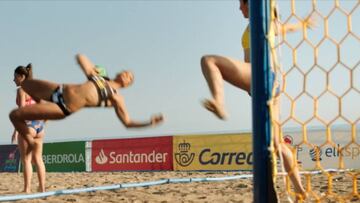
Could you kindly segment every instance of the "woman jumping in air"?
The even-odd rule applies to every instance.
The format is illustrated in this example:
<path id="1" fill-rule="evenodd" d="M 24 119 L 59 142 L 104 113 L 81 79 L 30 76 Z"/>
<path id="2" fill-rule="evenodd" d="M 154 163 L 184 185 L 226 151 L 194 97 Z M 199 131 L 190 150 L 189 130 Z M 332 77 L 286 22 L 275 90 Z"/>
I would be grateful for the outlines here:
<path id="1" fill-rule="evenodd" d="M 111 107 L 115 109 L 116 114 L 125 127 L 130 128 L 137 128 L 149 126 L 156 126 L 164 120 L 161 114 L 152 116 L 148 121 L 139 122 L 131 119 L 127 111 L 123 97 L 116 91 L 121 88 L 125 88 L 132 84 L 134 77 L 130 71 L 124 71 L 120 73 L 112 80 L 108 80 L 99 74 L 93 63 L 85 55 L 77 54 L 76 59 L 88 80 L 81 84 L 58 84 L 53 82 L 33 79 L 29 80 L 25 80 L 22 84 L 22 89 L 36 101 L 46 101 L 29 106 L 21 107 L 10 112 L 9 117 L 15 128 L 32 148 L 35 144 L 35 140 L 26 124 L 26 120 L 54 120 L 63 119 L 83 108 L 88 107 Z"/>
<path id="2" fill-rule="evenodd" d="M 220 119 L 224 120 L 227 116 L 224 106 L 224 101 L 223 80 L 224 80 L 250 94 L 251 86 L 251 75 L 250 46 L 250 27 L 248 25 L 243 34 L 242 39 L 242 45 L 244 52 L 244 60 L 241 61 L 226 57 L 217 55 L 206 55 L 201 58 L 201 65 L 202 71 L 212 95 L 212 99 L 205 99 L 203 102 L 203 106 L 209 111 L 216 115 Z M 289 174 L 291 181 L 293 182 L 296 193 L 304 198 L 306 194 L 301 182 L 298 167 L 294 165 L 294 157 L 290 150 L 284 143 L 280 143 L 277 136 L 273 136 L 276 149 L 281 149 L 281 154 L 283 158 L 285 169 Z M 274 40 L 275 35 L 281 32 L 293 32 L 302 29 L 304 24 L 307 27 L 312 27 L 315 22 L 311 19 L 307 19 L 297 24 L 291 24 L 279 25 L 274 21 L 274 27 L 280 27 L 279 31 L 275 30 L 271 30 L 269 34 L 270 40 Z M 248 0 L 240 0 L 240 9 L 244 17 L 248 19 L 249 17 L 249 13 Z M 276 9 L 273 16 L 277 17 Z"/>

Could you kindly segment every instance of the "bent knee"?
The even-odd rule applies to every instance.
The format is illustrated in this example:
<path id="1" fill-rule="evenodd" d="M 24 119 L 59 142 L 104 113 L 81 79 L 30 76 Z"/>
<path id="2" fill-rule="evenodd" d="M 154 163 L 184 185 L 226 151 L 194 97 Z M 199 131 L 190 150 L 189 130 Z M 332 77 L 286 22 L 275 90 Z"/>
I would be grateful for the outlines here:
<path id="1" fill-rule="evenodd" d="M 215 61 L 215 58 L 217 58 L 213 55 L 205 55 L 201 57 L 201 65 L 206 65 L 212 63 L 216 62 Z"/>
<path id="2" fill-rule="evenodd" d="M 42 156 L 40 155 L 38 156 L 36 155 L 32 157 L 34 159 L 32 159 L 34 163 L 34 164 L 38 164 L 42 162 L 43 162 Z"/>
<path id="3" fill-rule="evenodd" d="M 205 55 L 201 57 L 201 67 L 203 72 L 206 72 L 212 69 L 213 68 L 215 68 L 216 62 L 218 57 L 214 55 Z"/>
<path id="4" fill-rule="evenodd" d="M 27 155 L 21 154 L 21 159 L 22 163 L 26 164 L 25 163 L 31 164 L 33 160 L 32 157 L 32 155 L 30 154 Z"/>
<path id="5" fill-rule="evenodd" d="M 11 121 L 19 120 L 20 116 L 20 113 L 18 109 L 16 109 L 12 110 L 9 114 L 9 117 Z"/>

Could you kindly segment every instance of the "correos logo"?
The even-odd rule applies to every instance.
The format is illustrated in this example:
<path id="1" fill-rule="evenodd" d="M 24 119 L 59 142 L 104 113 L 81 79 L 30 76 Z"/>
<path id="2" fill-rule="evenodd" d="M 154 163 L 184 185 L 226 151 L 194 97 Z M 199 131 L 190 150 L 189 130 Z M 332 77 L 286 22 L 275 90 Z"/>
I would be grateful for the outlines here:
<path id="1" fill-rule="evenodd" d="M 177 153 L 175 153 L 175 159 L 178 164 L 183 167 L 188 166 L 193 162 L 195 154 L 190 152 L 189 152 L 191 147 L 190 143 L 186 143 L 184 139 L 183 143 L 180 143 L 178 146 L 179 152 Z"/>
<path id="2" fill-rule="evenodd" d="M 107 163 L 108 159 L 103 150 L 102 148 L 98 156 L 96 156 L 95 161 L 97 164 L 102 165 L 106 163 Z"/>
<path id="3" fill-rule="evenodd" d="M 245 164 L 252 165 L 252 152 L 248 153 L 244 152 L 212 152 L 211 149 L 203 149 L 200 153 L 199 158 L 199 162 L 204 165 L 230 165 L 232 164 L 243 165 Z"/>
<path id="4" fill-rule="evenodd" d="M 243 165 L 245 164 L 252 165 L 252 152 L 247 153 L 245 152 L 221 152 L 213 151 L 209 148 L 205 148 L 200 151 L 199 156 L 199 163 L 203 165 L 233 165 L 231 164 Z M 191 153 L 190 151 L 191 147 L 191 144 L 184 141 L 178 145 L 179 152 L 175 153 L 175 160 L 179 165 L 184 167 L 188 166 L 193 162 L 195 155 L 195 153 Z"/>

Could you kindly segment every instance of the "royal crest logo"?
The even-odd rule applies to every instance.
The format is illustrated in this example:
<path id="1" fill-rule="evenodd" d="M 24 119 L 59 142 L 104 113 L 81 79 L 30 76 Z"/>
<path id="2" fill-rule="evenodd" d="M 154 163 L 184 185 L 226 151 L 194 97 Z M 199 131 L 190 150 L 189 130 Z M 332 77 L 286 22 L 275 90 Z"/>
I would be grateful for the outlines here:
<path id="1" fill-rule="evenodd" d="M 184 141 L 178 145 L 178 148 L 179 152 L 177 153 L 175 153 L 175 159 L 177 163 L 181 166 L 185 167 L 190 165 L 194 159 L 195 155 L 196 154 L 192 153 L 189 152 L 191 148 L 191 144 Z"/>

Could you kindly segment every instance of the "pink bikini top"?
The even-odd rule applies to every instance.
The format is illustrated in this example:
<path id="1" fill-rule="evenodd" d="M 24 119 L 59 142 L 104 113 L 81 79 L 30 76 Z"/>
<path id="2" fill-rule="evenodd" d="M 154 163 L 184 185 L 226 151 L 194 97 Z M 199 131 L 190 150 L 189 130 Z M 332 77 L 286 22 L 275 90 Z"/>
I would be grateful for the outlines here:
<path id="1" fill-rule="evenodd" d="M 34 100 L 28 95 L 26 95 L 25 102 L 25 104 L 26 106 L 31 105 L 36 103 L 35 100 Z M 20 100 L 17 96 L 16 101 L 16 103 L 19 107 L 20 105 Z"/>

